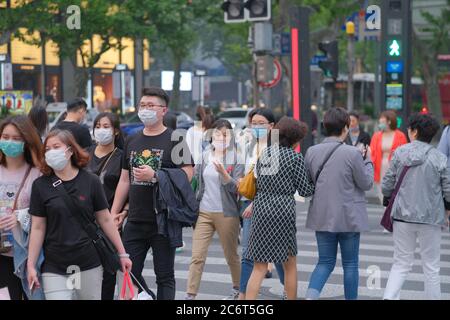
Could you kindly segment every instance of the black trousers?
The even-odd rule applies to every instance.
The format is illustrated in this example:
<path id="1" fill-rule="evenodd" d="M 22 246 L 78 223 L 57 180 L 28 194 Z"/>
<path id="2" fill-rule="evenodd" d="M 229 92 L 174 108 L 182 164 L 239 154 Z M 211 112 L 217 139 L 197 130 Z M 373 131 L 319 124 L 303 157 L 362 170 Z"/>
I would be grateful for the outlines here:
<path id="1" fill-rule="evenodd" d="M 8 257 L 6 256 L 0 255 L 0 288 L 6 288 L 7 286 L 11 300 L 23 300 L 23 291 L 21 281 L 18 277 L 14 275 L 14 262 L 12 257 Z"/>
<path id="2" fill-rule="evenodd" d="M 157 290 L 157 300 L 175 300 L 176 287 L 174 271 L 175 252 L 175 248 L 170 247 L 170 243 L 169 239 L 157 233 L 157 224 L 136 222 L 128 222 L 125 226 L 123 234 L 123 241 L 125 249 L 133 263 L 132 272 L 146 291 L 149 291 L 142 274 L 147 254 L 150 248 L 152 249 L 153 261 L 156 278 Z"/>

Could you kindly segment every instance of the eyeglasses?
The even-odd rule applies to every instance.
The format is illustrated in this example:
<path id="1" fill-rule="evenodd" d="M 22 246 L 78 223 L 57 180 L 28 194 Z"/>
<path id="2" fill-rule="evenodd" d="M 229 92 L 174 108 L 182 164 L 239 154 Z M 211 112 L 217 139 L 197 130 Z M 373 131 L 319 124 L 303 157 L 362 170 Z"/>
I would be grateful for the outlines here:
<path id="1" fill-rule="evenodd" d="M 251 126 L 265 126 L 271 124 L 267 122 L 265 123 L 251 123 Z"/>
<path id="2" fill-rule="evenodd" d="M 153 109 L 167 107 L 164 105 L 158 105 L 150 103 L 151 104 L 140 104 L 139 107 L 141 109 Z"/>

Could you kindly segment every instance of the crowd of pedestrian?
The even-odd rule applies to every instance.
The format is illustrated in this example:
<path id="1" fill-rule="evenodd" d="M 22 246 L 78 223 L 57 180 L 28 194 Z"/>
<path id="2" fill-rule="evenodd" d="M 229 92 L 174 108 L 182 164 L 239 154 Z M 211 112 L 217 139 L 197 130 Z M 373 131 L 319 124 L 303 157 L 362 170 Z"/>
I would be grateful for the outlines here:
<path id="1" fill-rule="evenodd" d="M 185 298 L 192 301 L 198 295 L 211 241 L 217 233 L 231 277 L 229 300 L 257 299 L 263 280 L 270 275 L 273 264 L 284 287 L 283 299 L 297 300 L 297 253 L 296 194 L 309 200 L 306 228 L 315 231 L 318 255 L 317 264 L 310 277 L 305 299 L 318 299 L 336 264 L 338 247 L 341 253 L 345 300 L 358 299 L 359 275 L 359 253 L 361 233 L 370 231 L 365 193 L 375 186 L 393 224 L 394 260 L 384 295 L 384 299 L 399 299 L 402 286 L 412 266 L 417 239 L 419 241 L 425 277 L 425 298 L 440 299 L 440 252 L 441 228 L 448 227 L 450 204 L 450 137 L 448 127 L 444 131 L 437 149 L 431 143 L 440 130 L 439 122 L 430 114 L 413 114 L 409 119 L 407 136 L 397 128 L 397 117 L 394 111 L 385 111 L 379 117 L 378 130 L 372 137 L 360 127 L 359 115 L 340 108 L 331 108 L 322 119 L 327 138 L 306 150 L 305 157 L 296 150 L 309 131 L 308 125 L 290 117 L 276 118 L 269 108 L 258 108 L 249 112 L 247 129 L 238 134 L 229 121 L 215 118 L 208 108 L 198 107 L 196 125 L 181 135 L 176 129 L 176 119 L 168 116 L 170 97 L 160 87 L 145 88 L 136 111 L 145 128 L 125 139 L 117 115 L 106 112 L 98 114 L 93 123 L 92 133 L 82 123 L 87 111 L 87 103 L 81 98 L 68 103 L 66 118 L 50 130 L 45 108 L 34 107 L 28 116 L 11 116 L 0 124 L 0 292 L 13 300 L 31 299 L 42 300 L 112 300 L 116 298 L 118 273 L 130 274 L 140 296 L 154 296 L 142 275 L 147 254 L 151 250 L 159 300 L 174 300 L 176 291 L 175 262 L 176 250 L 183 246 L 183 228 L 193 227 L 192 250 Z M 107 238 L 119 262 L 114 271 L 107 267 L 97 243 L 86 226 L 90 226 Z M 68 285 L 74 273 L 79 277 L 79 285 Z"/>

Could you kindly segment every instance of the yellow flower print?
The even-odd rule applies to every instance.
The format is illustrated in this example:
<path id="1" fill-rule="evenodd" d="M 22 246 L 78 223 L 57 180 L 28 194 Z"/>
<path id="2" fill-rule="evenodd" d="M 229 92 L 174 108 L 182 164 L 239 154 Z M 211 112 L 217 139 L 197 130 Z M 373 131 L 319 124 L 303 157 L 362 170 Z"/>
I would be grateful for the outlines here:
<path id="1" fill-rule="evenodd" d="M 145 150 L 142 152 L 142 156 L 145 158 L 149 158 L 151 155 L 152 154 L 150 150 L 146 149 L 148 150 Z"/>

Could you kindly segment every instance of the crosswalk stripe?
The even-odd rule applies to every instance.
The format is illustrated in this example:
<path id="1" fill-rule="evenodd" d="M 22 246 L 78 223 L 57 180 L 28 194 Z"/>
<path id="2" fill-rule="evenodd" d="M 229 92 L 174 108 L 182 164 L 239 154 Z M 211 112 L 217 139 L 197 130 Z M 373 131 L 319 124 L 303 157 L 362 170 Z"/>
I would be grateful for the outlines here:
<path id="1" fill-rule="evenodd" d="M 228 274 L 223 274 L 207 272 L 203 272 L 202 281 L 207 281 L 225 284 L 231 284 L 231 276 Z M 323 298 L 343 295 L 344 287 L 342 284 L 335 284 L 327 283 L 325 286 L 321 296 Z M 381 298 L 385 289 L 368 289 L 370 288 L 360 286 L 358 290 L 359 296 L 364 296 L 377 298 Z M 402 290 L 401 295 L 402 298 L 413 299 L 424 299 L 424 294 L 422 291 Z M 302 299 L 305 295 L 306 289 L 309 283 L 305 281 L 298 281 L 299 294 L 297 295 Z M 277 279 L 265 279 L 263 283 L 263 287 L 282 287 Z M 180 270 L 176 270 L 175 275 L 177 279 L 187 280 L 188 276 L 188 271 Z M 143 276 L 153 278 L 153 272 L 149 269 L 143 269 Z M 442 299 L 450 299 L 450 294 L 444 293 L 442 295 Z M 329 293 L 333 292 L 333 294 Z"/>

